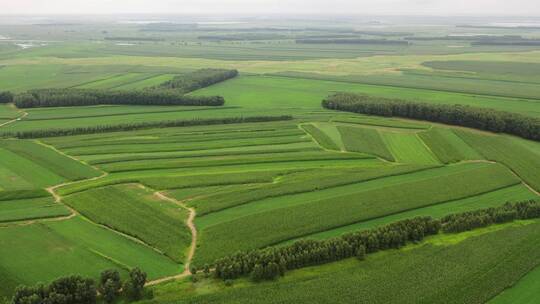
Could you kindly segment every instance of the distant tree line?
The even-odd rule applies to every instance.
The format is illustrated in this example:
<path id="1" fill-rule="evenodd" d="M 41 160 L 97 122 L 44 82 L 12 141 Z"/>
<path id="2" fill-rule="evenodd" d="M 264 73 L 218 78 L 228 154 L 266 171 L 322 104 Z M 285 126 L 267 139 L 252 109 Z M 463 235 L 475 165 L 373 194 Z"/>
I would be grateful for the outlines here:
<path id="1" fill-rule="evenodd" d="M 42 89 L 40 90 L 34 90 L 19 94 L 15 96 L 14 101 L 15 105 L 19 108 L 50 107 L 73 106 L 110 105 L 171 105 L 194 106 L 221 106 L 225 103 L 223 97 L 219 96 L 186 96 L 184 93 L 173 90 L 145 90 L 123 91 L 104 90 L 82 89 Z"/>
<path id="2" fill-rule="evenodd" d="M 441 229 L 445 232 L 454 233 L 498 223 L 508 222 L 518 219 L 540 218 L 540 202 L 532 201 L 509 203 L 499 207 L 449 215 L 439 220 L 428 217 L 418 217 L 400 221 L 381 227 L 357 232 L 349 233 L 339 237 L 326 240 L 299 240 L 290 245 L 236 253 L 218 260 L 214 264 L 216 277 L 225 280 L 230 280 L 249 275 L 253 281 L 271 280 L 283 275 L 286 271 L 299 268 L 327 263 L 353 257 L 363 260 L 367 254 L 382 250 L 399 248 L 410 242 L 420 242 L 425 236 L 438 234 Z M 205 265 L 204 269 L 209 269 L 211 266 Z"/>
<path id="3" fill-rule="evenodd" d="M 515 40 L 480 40 L 472 42 L 471 45 L 476 46 L 480 46 L 485 45 L 492 46 L 540 46 L 540 40 L 538 39 L 517 39 Z"/>
<path id="4" fill-rule="evenodd" d="M 457 41 L 513 41 L 522 40 L 526 39 L 519 35 L 501 35 L 497 36 L 489 35 L 480 34 L 476 35 L 457 35 L 435 36 L 413 36 L 405 37 L 404 40 L 428 41 L 434 40 Z"/>
<path id="5" fill-rule="evenodd" d="M 4 99 L 13 101 L 18 108 L 77 106 L 106 105 L 171 105 L 194 106 L 223 106 L 225 101 L 223 97 L 219 96 L 190 96 L 185 94 L 237 76 L 238 70 L 210 69 L 201 69 L 193 72 L 177 76 L 171 80 L 163 83 L 159 86 L 145 89 L 128 91 L 118 90 L 81 89 L 71 88 L 39 89 L 25 92 L 13 96 L 9 93 L 5 93 Z"/>
<path id="6" fill-rule="evenodd" d="M 1 92 L 0 93 L 0 103 L 9 103 L 13 102 L 13 99 L 14 97 L 12 93 L 8 91 L 3 91 Z"/>
<path id="7" fill-rule="evenodd" d="M 519 114 L 494 110 L 486 108 L 480 108 L 463 105 L 442 105 L 396 99 L 391 99 L 348 93 L 337 93 L 326 98 L 322 103 L 323 108 L 371 115 L 386 116 L 388 117 L 393 116 L 423 120 L 467 127 L 499 133 L 506 133 L 519 136 L 528 139 L 540 141 L 540 119 Z"/>
<path id="8" fill-rule="evenodd" d="M 302 44 L 372 44 L 395 45 L 409 45 L 409 42 L 404 40 L 398 40 L 376 39 L 369 39 L 347 38 L 337 38 L 335 39 L 297 39 L 295 43 Z"/>
<path id="9" fill-rule="evenodd" d="M 163 88 L 172 89 L 178 90 L 184 93 L 188 93 L 232 78 L 236 77 L 238 74 L 238 70 L 216 69 L 201 69 L 193 72 L 182 75 L 176 76 L 171 80 L 163 83 L 159 87 Z"/>
<path id="10" fill-rule="evenodd" d="M 123 283 L 117 270 L 107 270 L 102 272 L 98 284 L 93 279 L 85 278 L 76 275 L 60 278 L 47 285 L 43 284 L 39 284 L 35 286 L 20 286 L 16 289 L 11 302 L 13 304 L 91 304 L 98 303 L 100 298 L 106 303 L 111 303 L 121 297 L 129 301 L 134 301 L 142 299 L 144 292 L 144 286 L 146 282 L 147 274 L 139 269 L 134 267 L 129 273 L 129 277 Z"/>
<path id="11" fill-rule="evenodd" d="M 116 36 L 110 36 L 112 37 L 107 37 L 103 38 L 106 40 L 119 41 L 147 41 L 154 42 L 163 41 L 166 39 L 159 37 L 134 37 Z"/>
<path id="12" fill-rule="evenodd" d="M 528 219 L 540 217 L 540 204 L 532 200 L 513 204 L 509 203 L 497 208 L 491 208 L 456 214 L 448 215 L 441 220 L 443 224 L 442 228 L 444 232 L 450 232 L 454 233 L 461 232 L 491 225 L 491 224 L 509 222 L 519 219 Z"/>
<path id="13" fill-rule="evenodd" d="M 182 127 L 205 125 L 234 124 L 242 123 L 265 122 L 292 120 L 293 116 L 284 115 L 280 116 L 262 116 L 240 117 L 182 120 L 175 120 L 133 123 L 128 123 L 112 125 L 100 125 L 74 128 L 52 129 L 43 129 L 12 132 L 6 132 L 0 135 L 0 137 L 9 138 L 29 139 L 34 138 L 54 137 L 75 135 L 101 133 L 138 130 L 142 129 L 157 128 Z"/>

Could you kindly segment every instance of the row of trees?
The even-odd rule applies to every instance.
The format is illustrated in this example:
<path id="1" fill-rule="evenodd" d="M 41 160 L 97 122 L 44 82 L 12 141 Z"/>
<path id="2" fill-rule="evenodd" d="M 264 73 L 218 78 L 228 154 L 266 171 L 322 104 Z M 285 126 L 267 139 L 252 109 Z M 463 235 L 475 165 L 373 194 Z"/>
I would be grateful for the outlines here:
<path id="1" fill-rule="evenodd" d="M 175 90 L 146 90 L 124 91 L 101 90 L 85 89 L 43 89 L 39 90 L 34 90 L 16 95 L 13 100 L 15 104 L 18 108 L 50 107 L 71 106 L 85 106 L 106 104 L 109 105 L 172 105 L 195 106 L 222 106 L 224 103 L 224 98 L 220 96 L 187 96 L 182 92 Z"/>
<path id="2" fill-rule="evenodd" d="M 215 276 L 225 280 L 233 279 L 249 274 L 254 281 L 273 279 L 283 274 L 288 270 L 326 263 L 356 256 L 363 258 L 366 253 L 393 248 L 399 248 L 409 242 L 421 241 L 425 236 L 438 233 L 440 226 L 440 221 L 427 217 L 418 217 L 397 222 L 383 227 L 345 235 L 340 237 L 327 240 L 301 240 L 288 246 L 243 252 L 215 261 Z"/>
<path id="3" fill-rule="evenodd" d="M 465 105 L 441 105 L 418 102 L 407 101 L 398 99 L 389 99 L 364 95 L 345 93 L 337 93 L 326 98 L 321 104 L 324 108 L 372 115 L 385 116 L 393 116 L 424 120 L 468 127 L 499 133 L 506 133 L 516 135 L 525 138 L 540 141 L 540 119 L 519 114 L 505 112 L 484 108 L 478 108 Z"/>
<path id="4" fill-rule="evenodd" d="M 514 204 L 508 203 L 500 207 L 473 211 L 458 214 L 454 214 L 447 216 L 442 219 L 443 226 L 442 227 L 444 232 L 448 232 L 457 233 L 481 227 L 485 227 L 495 223 L 499 223 L 510 222 L 519 219 L 527 219 L 540 217 L 540 204 L 537 202 L 532 200 L 530 201 L 519 202 Z"/>
<path id="5" fill-rule="evenodd" d="M 420 242 L 425 236 L 438 234 L 441 229 L 445 232 L 459 232 L 496 223 L 507 222 L 517 219 L 527 219 L 540 217 L 540 202 L 532 201 L 513 203 L 508 203 L 498 208 L 492 208 L 449 215 L 439 220 L 428 217 L 420 217 L 399 221 L 382 227 L 346 234 L 340 237 L 327 240 L 301 240 L 287 246 L 268 248 L 246 252 L 242 252 L 217 260 L 214 264 L 216 277 L 225 280 L 229 280 L 248 275 L 255 281 L 270 280 L 283 275 L 288 270 L 331 262 L 355 256 L 362 261 L 367 254 L 382 250 L 402 247 L 408 242 Z"/>
<path id="6" fill-rule="evenodd" d="M 236 77 L 238 74 L 238 70 L 216 69 L 201 69 L 193 72 L 182 75 L 176 76 L 172 80 L 165 82 L 158 87 L 162 88 L 173 89 L 186 93 L 190 92 Z"/>
<path id="7" fill-rule="evenodd" d="M 205 125 L 234 124 L 243 123 L 266 122 L 292 120 L 293 116 L 284 115 L 280 116 L 262 116 L 240 117 L 219 118 L 205 119 L 179 120 L 157 121 L 150 122 L 130 123 L 111 125 L 100 125 L 84 127 L 59 129 L 45 129 L 11 132 L 6 132 L 0 135 L 0 137 L 9 138 L 29 139 L 34 138 L 54 137 L 75 135 L 127 131 L 154 128 L 183 127 Z"/>
<path id="8" fill-rule="evenodd" d="M 31 90 L 14 96 L 9 93 L 0 93 L 0 101 L 13 102 L 19 108 L 49 107 L 72 106 L 109 105 L 172 105 L 195 106 L 222 106 L 225 102 L 223 97 L 219 96 L 189 96 L 184 94 L 238 76 L 238 70 L 212 69 L 201 69 L 193 72 L 177 76 L 171 80 L 163 83 L 157 87 L 140 90 L 127 91 L 117 90 L 80 89 L 64 88 Z"/>
<path id="9" fill-rule="evenodd" d="M 8 91 L 4 91 L 0 92 L 0 104 L 3 103 L 9 103 L 13 102 L 13 99 L 14 97 L 12 93 Z"/>
<path id="10" fill-rule="evenodd" d="M 31 287 L 25 286 L 21 286 L 17 288 L 12 299 L 12 304 L 93 304 L 98 302 L 99 296 L 107 303 L 111 303 L 122 296 L 127 300 L 134 301 L 139 300 L 143 297 L 147 274 L 136 267 L 130 271 L 129 276 L 123 283 L 117 270 L 107 270 L 102 272 L 98 284 L 94 280 L 77 276 L 71 276 L 60 278 L 47 285 L 41 284 Z"/>

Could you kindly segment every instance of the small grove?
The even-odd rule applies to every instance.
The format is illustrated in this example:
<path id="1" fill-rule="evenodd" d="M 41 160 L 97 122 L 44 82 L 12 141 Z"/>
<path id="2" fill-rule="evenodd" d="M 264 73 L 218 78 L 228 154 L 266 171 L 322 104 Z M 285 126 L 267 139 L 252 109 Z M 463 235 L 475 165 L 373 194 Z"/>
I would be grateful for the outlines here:
<path id="1" fill-rule="evenodd" d="M 122 298 L 128 301 L 134 301 L 142 299 L 145 295 L 144 286 L 146 282 L 147 274 L 139 269 L 134 267 L 129 273 L 129 277 L 122 282 L 119 272 L 115 270 L 106 270 L 101 273 L 100 278 L 97 284 L 93 279 L 83 277 L 75 275 L 60 278 L 48 284 L 39 284 L 35 286 L 20 286 L 16 289 L 11 301 L 12 304 L 95 304 L 100 299 L 106 303 L 114 303 L 117 299 Z"/>
<path id="2" fill-rule="evenodd" d="M 208 69 L 203 69 L 175 77 L 159 86 L 140 90 L 127 91 L 117 90 L 109 90 L 62 88 L 32 90 L 15 95 L 8 92 L 0 92 L 0 102 L 13 102 L 19 108 L 74 106 L 109 105 L 172 105 L 195 106 L 222 106 L 225 102 L 222 96 L 190 96 L 185 94 L 195 90 L 233 78 L 238 75 L 238 70 Z"/>
<path id="3" fill-rule="evenodd" d="M 499 133 L 505 133 L 519 136 L 530 140 L 540 141 L 540 119 L 519 114 L 474 107 L 463 105 L 438 105 L 420 102 L 416 102 L 397 99 L 390 99 L 350 93 L 338 93 L 328 97 L 322 101 L 322 107 L 329 109 L 365 114 L 390 117 L 394 116 L 408 118 L 423 120 L 467 127 Z"/>
<path id="4" fill-rule="evenodd" d="M 172 80 L 162 83 L 159 87 L 163 88 L 179 90 L 185 93 L 191 92 L 226 80 L 231 79 L 239 75 L 237 70 L 215 69 L 201 69 L 187 74 L 174 77 Z"/>
<path id="5" fill-rule="evenodd" d="M 283 275 L 286 271 L 310 266 L 323 264 L 356 256 L 360 260 L 364 259 L 366 254 L 372 253 L 383 250 L 400 248 L 410 242 L 419 242 L 426 236 L 438 234 L 441 230 L 447 233 L 455 233 L 488 226 L 492 224 L 508 222 L 520 219 L 530 219 L 540 217 L 540 203 L 532 200 L 512 204 L 508 203 L 499 207 L 449 215 L 439 220 L 428 217 L 420 217 L 399 221 L 382 227 L 346 234 L 340 237 L 324 240 L 300 240 L 290 245 L 274 248 L 268 248 L 246 252 L 242 252 L 217 260 L 214 264 L 216 277 L 227 281 L 249 275 L 253 281 L 271 280 Z M 204 265 L 204 269 L 207 273 L 210 265 Z"/>

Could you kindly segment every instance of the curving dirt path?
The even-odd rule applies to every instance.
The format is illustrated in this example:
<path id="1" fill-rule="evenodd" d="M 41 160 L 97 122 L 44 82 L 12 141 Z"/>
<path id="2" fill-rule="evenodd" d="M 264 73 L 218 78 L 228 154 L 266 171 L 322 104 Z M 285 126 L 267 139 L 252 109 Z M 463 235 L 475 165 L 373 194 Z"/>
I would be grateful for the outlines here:
<path id="1" fill-rule="evenodd" d="M 24 114 L 18 117 L 8 121 L 1 124 L 0 123 L 0 127 L 1 127 L 11 124 L 20 120 L 28 115 L 27 111 L 22 113 Z"/>
<path id="2" fill-rule="evenodd" d="M 160 199 L 168 201 L 173 203 L 188 211 L 189 213 L 188 219 L 186 220 L 186 224 L 191 231 L 192 239 L 191 243 L 186 260 L 184 264 L 184 271 L 180 274 L 172 276 L 165 277 L 147 282 L 146 285 L 150 286 L 177 279 L 180 279 L 191 275 L 190 267 L 193 257 L 195 253 L 197 242 L 197 230 L 195 225 L 194 220 L 196 216 L 196 212 L 194 208 L 189 208 L 184 202 L 186 201 L 179 201 L 166 195 L 162 192 L 155 192 L 154 195 Z"/>

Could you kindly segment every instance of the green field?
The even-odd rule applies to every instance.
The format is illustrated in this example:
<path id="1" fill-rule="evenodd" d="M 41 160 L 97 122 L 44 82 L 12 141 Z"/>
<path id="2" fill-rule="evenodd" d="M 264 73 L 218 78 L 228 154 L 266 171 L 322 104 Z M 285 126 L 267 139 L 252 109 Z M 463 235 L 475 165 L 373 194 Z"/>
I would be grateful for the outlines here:
<path id="1" fill-rule="evenodd" d="M 518 281 L 517 284 L 508 289 L 504 291 L 496 297 L 488 302 L 489 304 L 508 303 L 522 303 L 526 304 L 538 302 L 540 299 L 537 291 L 539 287 L 540 277 L 540 267 L 537 266 Z"/>
<path id="2" fill-rule="evenodd" d="M 175 205 L 168 201 L 157 199 L 150 190 L 141 188 L 136 185 L 121 185 L 99 188 L 75 194 L 65 197 L 64 202 L 86 217 L 93 221 L 134 237 L 159 250 L 179 264 L 183 261 L 185 252 L 190 242 L 190 235 L 183 223 L 187 217 L 186 212 L 179 206 Z"/>
<path id="3" fill-rule="evenodd" d="M 64 206 L 54 202 L 52 198 L 48 197 L 43 198 L 24 199 L 16 200 L 4 200 L 0 201 L 0 223 L 47 218 L 51 218 L 70 215 L 72 213 Z"/>
<path id="4" fill-rule="evenodd" d="M 519 225 L 510 225 L 503 229 L 488 229 L 459 236 L 447 235 L 436 236 L 419 245 L 412 245 L 402 250 L 385 251 L 371 255 L 364 261 L 360 262 L 354 259 L 293 271 L 277 281 L 256 284 L 244 281 L 237 282 L 231 287 L 224 287 L 222 283 L 216 283 L 211 280 L 205 280 L 197 283 L 185 282 L 172 283 L 154 288 L 155 299 L 143 303 L 171 303 L 175 302 L 198 303 L 276 303 L 291 302 L 298 303 L 309 302 L 316 296 L 318 303 L 353 302 L 358 303 L 484 303 L 498 294 L 534 267 L 538 260 L 539 225 L 537 221 L 531 224 Z M 516 303 L 512 300 L 527 300 L 517 297 L 499 303 Z M 526 287 L 535 287 L 534 283 Z"/>
<path id="5" fill-rule="evenodd" d="M 540 142 L 489 132 L 496 123 L 498 129 L 534 138 L 540 113 L 540 30 L 534 27 L 492 27 L 484 25 L 507 21 L 505 16 L 445 18 L 374 16 L 367 18 L 323 17 L 241 17 L 151 16 L 145 21 L 136 17 L 94 16 L 90 18 L 7 16 L 0 23 L 0 304 L 8 303 L 18 284 L 32 285 L 75 274 L 97 279 L 104 269 L 117 269 L 124 279 L 135 266 L 147 273 L 153 297 L 148 296 L 139 303 L 451 303 L 470 304 L 537 303 L 540 259 L 540 224 L 530 210 L 508 211 L 501 205 L 540 199 Z M 208 272 L 221 271 L 219 259 L 243 251 L 272 252 L 264 248 L 302 244 L 325 244 L 307 265 L 311 249 L 295 253 L 295 266 L 276 258 L 276 265 L 259 265 L 264 271 L 288 271 L 271 281 L 255 282 L 256 273 L 225 282 Z M 392 113 L 379 104 L 350 106 L 378 116 L 328 110 L 322 100 L 339 92 L 442 105 L 459 105 L 480 108 L 471 119 L 465 106 L 448 118 L 438 106 L 422 114 L 411 102 Z M 466 232 L 433 234 L 422 227 L 399 234 L 410 227 L 387 228 L 390 224 L 422 216 L 440 219 L 452 214 L 497 207 L 497 214 L 491 216 L 466 215 L 457 225 Z M 96 104 L 92 89 L 104 94 L 131 91 L 159 92 L 163 99 L 135 100 L 138 105 L 124 104 L 83 106 L 72 103 Z M 168 106 L 170 96 L 191 100 L 182 93 L 193 97 L 211 96 L 223 106 Z M 48 95 L 39 107 L 19 109 L 36 89 L 63 89 L 66 95 Z M 343 245 L 344 234 L 365 235 L 366 260 L 331 258 L 363 252 L 356 242 Z M 238 262 L 223 272 L 247 274 Z M 418 240 L 398 249 L 385 250 L 404 240 Z M 249 255 L 249 269 L 262 262 Z M 180 89 L 164 83 L 174 79 L 181 83 Z M 32 131 L 46 137 L 25 139 Z M 375 237 L 362 233 L 380 227 Z M 513 16 L 515 24 L 532 21 Z M 10 102 L 5 90 L 15 94 L 15 102 Z M 221 77 L 224 68 L 234 78 Z M 435 121 L 451 121 L 457 125 L 444 125 Z M 508 113 L 488 116 L 491 110 Z M 55 104 L 71 105 L 63 107 L 40 107 Z M 128 303 L 124 297 L 112 303 Z"/>
<path id="6" fill-rule="evenodd" d="M 0 290 L 1 294 L 8 295 L 12 293 L 14 288 L 20 284 L 33 284 L 40 281 L 49 281 L 66 274 L 76 273 L 97 278 L 102 269 L 113 268 L 118 269 L 123 272 L 132 267 L 140 267 L 146 270 L 150 278 L 156 278 L 178 273 L 182 271 L 181 267 L 168 258 L 147 247 L 108 230 L 97 226 L 83 219 L 77 217 L 69 220 L 22 226 L 13 226 L 5 228 L 0 228 L 0 234 L 4 245 L 0 249 L 1 277 L 4 281 Z"/>

